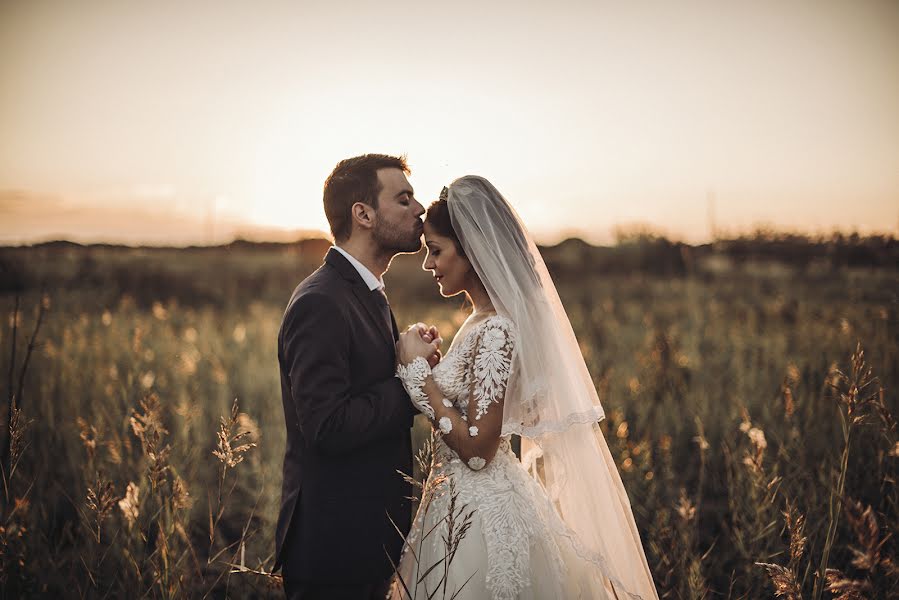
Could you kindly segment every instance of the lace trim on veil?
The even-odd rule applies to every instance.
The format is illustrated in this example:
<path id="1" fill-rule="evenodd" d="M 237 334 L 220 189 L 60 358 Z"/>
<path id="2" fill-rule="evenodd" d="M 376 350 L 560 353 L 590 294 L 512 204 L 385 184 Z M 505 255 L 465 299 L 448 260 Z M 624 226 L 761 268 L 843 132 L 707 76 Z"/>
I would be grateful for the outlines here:
<path id="1" fill-rule="evenodd" d="M 525 438 L 536 439 L 548 434 L 562 433 L 574 425 L 582 425 L 595 423 L 605 419 L 605 413 L 601 407 L 594 406 L 589 410 L 570 414 L 563 420 L 547 422 L 542 422 L 530 427 L 519 423 L 504 423 L 502 429 L 501 436 L 518 435 Z"/>

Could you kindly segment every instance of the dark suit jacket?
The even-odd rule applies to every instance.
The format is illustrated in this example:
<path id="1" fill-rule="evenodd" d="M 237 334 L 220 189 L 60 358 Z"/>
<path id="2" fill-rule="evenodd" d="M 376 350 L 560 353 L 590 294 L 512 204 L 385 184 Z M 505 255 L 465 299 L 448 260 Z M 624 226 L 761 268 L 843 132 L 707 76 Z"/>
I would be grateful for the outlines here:
<path id="1" fill-rule="evenodd" d="M 276 569 L 282 566 L 286 578 L 315 582 L 366 583 L 386 580 L 393 572 L 387 554 L 398 561 L 403 540 L 388 520 L 388 514 L 406 535 L 411 521 L 410 488 L 396 471 L 412 474 L 410 429 L 415 411 L 395 372 L 396 322 L 390 331 L 372 292 L 346 258 L 332 249 L 327 253 L 324 264 L 296 288 L 284 315 L 278 338 L 278 351 L 287 440 L 283 469 L 282 499 L 276 534 Z"/>

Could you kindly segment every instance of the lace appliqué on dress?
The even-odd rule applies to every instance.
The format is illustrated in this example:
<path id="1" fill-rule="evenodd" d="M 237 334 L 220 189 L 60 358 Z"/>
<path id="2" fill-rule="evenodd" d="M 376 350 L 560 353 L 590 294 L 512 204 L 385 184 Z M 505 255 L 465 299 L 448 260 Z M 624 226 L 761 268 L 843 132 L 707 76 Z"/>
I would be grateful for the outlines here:
<path id="1" fill-rule="evenodd" d="M 538 539 L 548 550 L 547 555 L 557 579 L 561 581 L 564 577 L 565 567 L 561 561 L 560 552 L 553 539 L 545 511 L 546 502 L 541 502 L 536 482 L 522 470 L 511 448 L 508 438 L 501 438 L 496 457 L 487 466 L 469 463 L 484 459 L 472 458 L 467 466 L 463 465 L 454 452 L 440 440 L 436 449 L 442 462 L 435 475 L 444 475 L 455 480 L 455 488 L 459 495 L 459 502 L 475 509 L 482 525 L 488 560 L 485 576 L 486 584 L 493 600 L 516 600 L 524 589 L 531 586 L 529 568 L 532 546 Z M 446 534 L 446 524 L 442 523 L 433 543 L 436 554 L 441 552 L 442 536 Z M 439 497 L 432 509 L 438 515 L 447 510 L 447 497 Z"/>
<path id="2" fill-rule="evenodd" d="M 473 393 L 477 403 L 475 420 L 479 420 L 488 410 L 492 403 L 498 403 L 503 400 L 511 371 L 513 354 L 515 343 L 515 331 L 510 321 L 502 317 L 493 317 L 485 321 L 475 353 L 473 364 L 474 380 Z"/>
<path id="3" fill-rule="evenodd" d="M 426 359 L 422 357 L 417 357 L 407 365 L 398 365 L 396 372 L 396 376 L 400 378 L 406 391 L 418 410 L 426 415 L 433 420 L 435 417 L 435 413 L 423 389 L 426 378 L 431 375 L 431 369 Z"/>

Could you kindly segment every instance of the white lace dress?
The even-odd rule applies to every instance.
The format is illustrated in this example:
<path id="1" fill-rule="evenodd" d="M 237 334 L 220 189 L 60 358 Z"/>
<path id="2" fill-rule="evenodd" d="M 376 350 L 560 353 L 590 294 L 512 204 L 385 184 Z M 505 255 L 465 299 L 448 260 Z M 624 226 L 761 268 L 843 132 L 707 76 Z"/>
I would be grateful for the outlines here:
<path id="1" fill-rule="evenodd" d="M 436 445 L 437 464 L 429 476 L 430 485 L 443 480 L 429 505 L 422 504 L 414 520 L 398 570 L 406 589 L 394 582 L 392 598 L 455 598 L 462 600 L 562 599 L 585 597 L 579 591 L 582 572 L 571 572 L 589 568 L 568 550 L 569 546 L 563 538 L 564 525 L 541 485 L 531 476 L 511 450 L 508 438 L 501 438 L 499 449 L 489 464 L 474 456 L 467 465 L 442 439 Z M 496 315 L 471 328 L 462 341 L 454 346 L 432 372 L 434 380 L 449 402 L 464 415 L 473 435 L 477 435 L 477 421 L 489 410 L 502 410 L 496 403 L 503 399 L 512 363 L 516 340 L 514 325 L 507 318 Z M 472 512 L 469 527 L 453 553 L 452 538 L 457 537 L 465 515 Z M 400 368 L 400 375 L 415 400 L 423 400 L 415 386 Z M 476 397 L 478 414 L 473 418 L 466 414 L 472 392 Z"/>

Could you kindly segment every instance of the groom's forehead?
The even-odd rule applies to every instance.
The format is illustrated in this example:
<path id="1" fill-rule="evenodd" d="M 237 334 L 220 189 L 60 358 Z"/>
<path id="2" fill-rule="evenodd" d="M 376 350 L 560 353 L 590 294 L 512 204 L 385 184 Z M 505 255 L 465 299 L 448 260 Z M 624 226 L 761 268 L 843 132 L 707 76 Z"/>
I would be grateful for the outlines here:
<path id="1" fill-rule="evenodd" d="M 413 189 L 402 170 L 398 169 L 382 169 L 377 172 L 383 190 L 388 192 L 392 196 L 398 195 L 406 192 L 413 193 Z"/>

